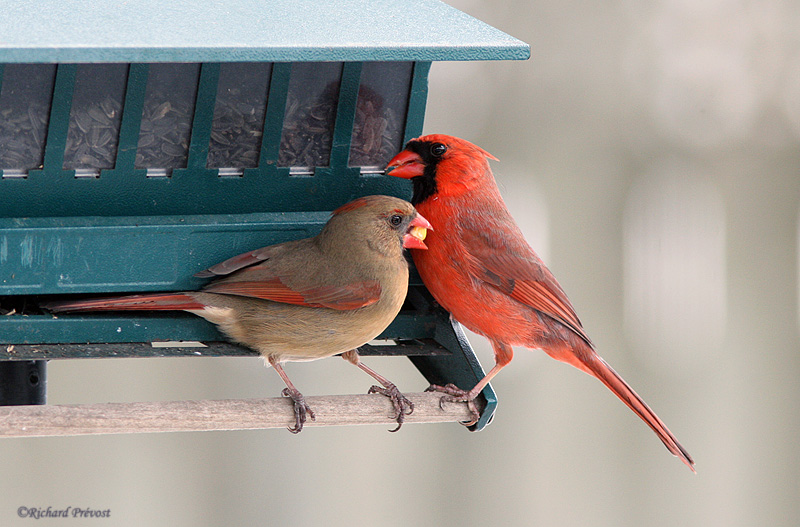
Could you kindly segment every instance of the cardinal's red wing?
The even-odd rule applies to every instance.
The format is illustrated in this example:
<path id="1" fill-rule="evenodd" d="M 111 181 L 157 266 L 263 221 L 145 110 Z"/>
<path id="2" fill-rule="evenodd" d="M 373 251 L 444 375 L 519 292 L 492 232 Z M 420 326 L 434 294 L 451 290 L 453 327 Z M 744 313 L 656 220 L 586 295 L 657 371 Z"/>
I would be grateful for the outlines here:
<path id="1" fill-rule="evenodd" d="M 572 329 L 575 333 L 591 345 L 591 341 L 584 331 L 580 321 L 564 291 L 540 259 L 524 240 L 510 243 L 506 240 L 500 243 L 491 239 L 480 230 L 467 230 L 462 236 L 470 257 L 470 267 L 475 276 L 519 302 L 540 312 Z"/>

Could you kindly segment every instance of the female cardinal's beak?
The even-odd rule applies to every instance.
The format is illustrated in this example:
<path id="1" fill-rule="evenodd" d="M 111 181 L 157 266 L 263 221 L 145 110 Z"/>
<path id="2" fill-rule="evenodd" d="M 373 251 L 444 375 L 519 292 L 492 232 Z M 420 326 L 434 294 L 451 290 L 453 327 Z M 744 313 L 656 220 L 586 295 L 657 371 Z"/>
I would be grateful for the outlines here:
<path id="1" fill-rule="evenodd" d="M 409 179 L 416 177 L 423 176 L 425 165 L 421 157 L 417 154 L 408 150 L 404 150 L 395 156 L 388 164 L 385 173 L 388 175 Z"/>
<path id="2" fill-rule="evenodd" d="M 410 228 L 406 235 L 403 238 L 403 247 L 409 249 L 427 249 L 427 247 L 423 241 L 426 238 L 428 229 L 433 230 L 432 225 L 424 217 L 419 214 L 409 223 Z"/>

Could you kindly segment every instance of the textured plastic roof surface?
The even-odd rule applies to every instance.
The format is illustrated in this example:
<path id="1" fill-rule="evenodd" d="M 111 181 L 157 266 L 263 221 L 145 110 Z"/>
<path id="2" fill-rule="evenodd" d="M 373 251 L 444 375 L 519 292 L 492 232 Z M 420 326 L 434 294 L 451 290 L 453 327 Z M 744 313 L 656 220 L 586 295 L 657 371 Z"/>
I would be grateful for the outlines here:
<path id="1" fill-rule="evenodd" d="M 172 2 L 161 0 L 0 0 L 3 16 L 0 25 L 0 62 L 213 62 L 246 61 L 290 62 L 303 61 L 416 61 L 528 59 L 531 50 L 527 44 L 437 0 L 188 0 Z"/>

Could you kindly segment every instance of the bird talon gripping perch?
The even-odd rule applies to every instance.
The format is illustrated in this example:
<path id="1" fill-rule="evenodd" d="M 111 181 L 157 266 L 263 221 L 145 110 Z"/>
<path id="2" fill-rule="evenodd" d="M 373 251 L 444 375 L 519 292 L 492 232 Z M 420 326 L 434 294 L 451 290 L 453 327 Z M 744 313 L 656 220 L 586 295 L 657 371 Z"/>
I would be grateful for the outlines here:
<path id="1" fill-rule="evenodd" d="M 392 418 L 396 420 L 398 424 L 396 428 L 389 430 L 391 432 L 395 432 L 399 431 L 403 424 L 406 416 L 412 414 L 414 409 L 414 404 L 400 392 L 394 384 L 390 383 L 388 387 L 383 387 L 375 385 L 371 386 L 367 393 L 371 394 L 376 393 L 381 394 L 389 398 L 393 404 L 394 412 Z"/>
<path id="2" fill-rule="evenodd" d="M 393 419 L 397 420 L 398 426 L 394 429 L 389 431 L 394 433 L 400 429 L 404 421 L 406 415 L 410 415 L 414 409 L 413 403 L 402 394 L 393 383 L 363 363 L 360 359 L 356 348 L 342 354 L 342 358 L 355 365 L 371 376 L 384 387 L 372 386 L 368 391 L 369 394 L 376 393 L 382 394 L 390 399 L 393 405 L 395 412 Z"/>
<path id="3" fill-rule="evenodd" d="M 313 422 L 315 419 L 315 414 L 305 401 L 304 397 L 298 390 L 291 390 L 288 388 L 284 388 L 281 393 L 284 397 L 288 397 L 292 399 L 293 403 L 295 418 L 295 426 L 286 429 L 295 434 L 299 433 L 303 428 L 308 416 Z"/>
<path id="4" fill-rule="evenodd" d="M 470 398 L 470 392 L 461 389 L 451 383 L 442 386 L 433 384 L 426 388 L 425 392 L 440 392 L 445 394 L 440 398 L 439 403 L 440 408 L 444 409 L 444 403 L 449 402 L 453 403 L 466 402 L 473 418 L 471 421 L 463 421 L 460 423 L 466 426 L 471 426 L 477 423 L 480 418 L 480 413 L 475 403 L 476 398 Z"/>

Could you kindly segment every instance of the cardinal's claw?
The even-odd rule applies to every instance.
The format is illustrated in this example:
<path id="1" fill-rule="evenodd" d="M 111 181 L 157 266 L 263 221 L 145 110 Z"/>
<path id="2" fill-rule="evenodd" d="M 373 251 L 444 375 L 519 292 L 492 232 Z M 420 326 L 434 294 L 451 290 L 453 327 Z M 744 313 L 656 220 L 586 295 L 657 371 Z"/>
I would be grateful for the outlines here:
<path id="1" fill-rule="evenodd" d="M 414 409 L 414 404 L 400 392 L 394 384 L 390 383 L 388 387 L 382 387 L 374 385 L 369 389 L 368 393 L 379 393 L 389 398 L 393 405 L 395 412 L 393 419 L 397 420 L 398 426 L 394 429 L 388 431 L 395 432 L 399 430 L 404 422 L 405 415 L 410 415 Z"/>
<path id="2" fill-rule="evenodd" d="M 294 428 L 287 428 L 291 433 L 296 434 L 300 432 L 303 428 L 303 426 L 307 419 L 307 415 L 312 421 L 315 420 L 315 414 L 311 408 L 307 405 L 303 396 L 299 391 L 286 388 L 281 392 L 284 397 L 289 397 L 293 400 L 296 422 Z"/>
<path id="3" fill-rule="evenodd" d="M 451 383 L 443 386 L 431 384 L 425 391 L 427 392 L 434 391 L 440 392 L 445 394 L 440 398 L 439 403 L 440 408 L 444 409 L 443 404 L 446 402 L 466 402 L 473 419 L 467 422 L 460 422 L 466 426 L 471 426 L 477 423 L 480 418 L 480 414 L 474 402 L 474 397 L 470 398 L 470 392 L 461 389 Z"/>

